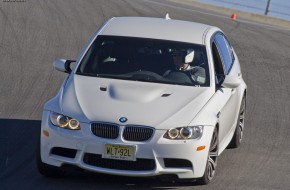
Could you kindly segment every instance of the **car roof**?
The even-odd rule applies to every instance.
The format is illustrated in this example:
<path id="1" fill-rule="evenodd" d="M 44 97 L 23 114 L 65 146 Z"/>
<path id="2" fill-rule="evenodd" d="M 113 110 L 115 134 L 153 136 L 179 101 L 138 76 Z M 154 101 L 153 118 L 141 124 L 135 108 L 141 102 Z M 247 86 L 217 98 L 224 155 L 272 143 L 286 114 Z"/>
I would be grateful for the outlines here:
<path id="1" fill-rule="evenodd" d="M 197 44 L 204 44 L 204 38 L 207 31 L 211 28 L 215 28 L 215 27 L 203 24 L 193 22 L 185 21 L 170 19 L 157 18 L 145 17 L 114 17 L 107 22 L 104 26 L 99 33 L 99 35 L 121 36 L 134 37 L 148 38 L 168 40 L 175 41 L 187 42 Z"/>

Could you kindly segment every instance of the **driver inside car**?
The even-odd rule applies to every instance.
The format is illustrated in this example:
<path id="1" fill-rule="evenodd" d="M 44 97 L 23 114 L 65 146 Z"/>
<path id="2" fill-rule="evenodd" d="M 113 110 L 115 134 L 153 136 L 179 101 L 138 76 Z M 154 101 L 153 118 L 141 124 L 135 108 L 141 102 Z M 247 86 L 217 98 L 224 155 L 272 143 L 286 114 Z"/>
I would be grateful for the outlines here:
<path id="1" fill-rule="evenodd" d="M 175 70 L 169 70 L 164 73 L 164 77 L 168 76 L 171 72 L 175 72 L 178 71 L 186 73 L 196 84 L 200 85 L 205 83 L 206 81 L 206 74 L 205 70 L 202 66 L 203 64 L 202 59 L 200 53 L 196 53 L 194 50 L 190 49 L 188 50 L 176 50 L 172 52 L 172 58 L 175 68 Z"/>

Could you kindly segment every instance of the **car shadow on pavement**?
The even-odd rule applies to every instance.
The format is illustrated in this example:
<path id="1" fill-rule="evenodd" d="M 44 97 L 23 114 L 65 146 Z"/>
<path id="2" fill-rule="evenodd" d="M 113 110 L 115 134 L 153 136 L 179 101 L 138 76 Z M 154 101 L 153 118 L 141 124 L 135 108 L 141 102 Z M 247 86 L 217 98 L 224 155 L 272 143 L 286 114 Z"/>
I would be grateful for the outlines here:
<path id="1" fill-rule="evenodd" d="M 168 190 L 175 189 L 186 188 L 194 186 L 197 188 L 201 187 L 192 181 L 182 181 L 174 179 L 170 176 L 150 177 L 133 177 L 117 176 L 97 173 L 85 171 L 75 171 L 60 179 L 56 179 L 41 177 L 41 181 L 46 184 L 47 183 L 51 183 L 59 187 L 66 188 L 70 187 L 70 189 L 79 189 L 83 188 L 88 189 L 94 189 L 98 187 L 97 189 L 135 189 L 142 190 L 159 189 Z"/>
<path id="2" fill-rule="evenodd" d="M 11 119 L 0 119 L 0 181 L 0 187 L 4 187 L 6 189 L 12 189 L 4 185 L 10 183 L 15 184 L 15 177 L 20 177 L 19 179 L 23 178 L 23 176 L 19 176 L 24 173 L 30 174 L 30 172 L 27 167 L 32 165 L 35 155 L 35 149 L 38 136 L 39 137 L 41 122 L 40 120 Z"/>

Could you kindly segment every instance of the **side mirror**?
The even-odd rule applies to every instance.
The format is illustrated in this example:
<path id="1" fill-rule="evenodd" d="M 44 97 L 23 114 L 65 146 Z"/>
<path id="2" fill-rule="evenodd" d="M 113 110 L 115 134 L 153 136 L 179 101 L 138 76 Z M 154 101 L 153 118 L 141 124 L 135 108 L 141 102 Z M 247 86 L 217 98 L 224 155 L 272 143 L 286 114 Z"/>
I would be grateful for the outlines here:
<path id="1" fill-rule="evenodd" d="M 242 81 L 241 82 L 241 77 L 231 76 L 227 75 L 226 77 L 225 75 L 225 78 L 222 84 L 220 85 L 226 88 L 236 88 L 240 85 Z"/>
<path id="2" fill-rule="evenodd" d="M 53 67 L 57 70 L 62 72 L 69 73 L 73 70 L 72 69 L 71 63 L 76 62 L 75 60 L 68 60 L 62 59 L 58 59 L 53 62 Z"/>

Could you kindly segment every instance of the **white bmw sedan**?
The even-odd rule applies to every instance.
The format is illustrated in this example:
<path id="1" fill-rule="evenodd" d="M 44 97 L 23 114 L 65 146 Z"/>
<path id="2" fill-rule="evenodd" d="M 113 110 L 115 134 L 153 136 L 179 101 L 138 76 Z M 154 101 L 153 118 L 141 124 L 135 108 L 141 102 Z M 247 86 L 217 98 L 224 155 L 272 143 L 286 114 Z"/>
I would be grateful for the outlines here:
<path id="1" fill-rule="evenodd" d="M 58 70 L 68 73 L 67 77 L 56 96 L 45 104 L 42 119 L 40 141 L 37 156 L 39 172 L 45 176 L 52 177 L 60 177 L 66 174 L 65 166 L 76 166 L 85 170 L 115 175 L 134 176 L 154 176 L 166 174 L 174 175 L 181 179 L 195 179 L 201 184 L 207 184 L 213 179 L 217 166 L 217 157 L 228 147 L 234 148 L 239 147 L 243 135 L 246 98 L 246 85 L 243 80 L 238 58 L 227 37 L 219 28 L 207 25 L 192 22 L 169 19 L 134 17 L 118 17 L 109 20 L 97 30 L 92 39 L 76 61 L 60 59 L 54 62 L 54 67 Z"/>

